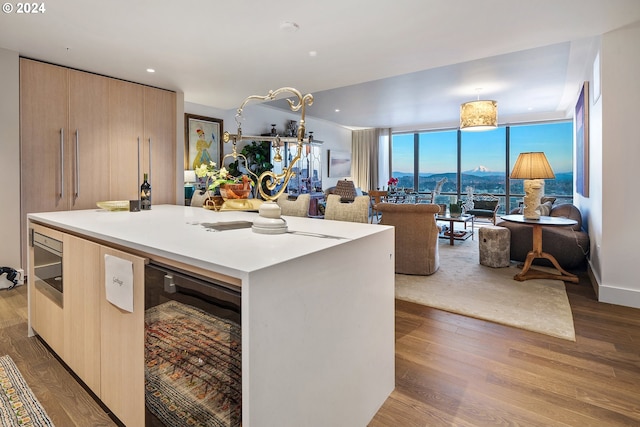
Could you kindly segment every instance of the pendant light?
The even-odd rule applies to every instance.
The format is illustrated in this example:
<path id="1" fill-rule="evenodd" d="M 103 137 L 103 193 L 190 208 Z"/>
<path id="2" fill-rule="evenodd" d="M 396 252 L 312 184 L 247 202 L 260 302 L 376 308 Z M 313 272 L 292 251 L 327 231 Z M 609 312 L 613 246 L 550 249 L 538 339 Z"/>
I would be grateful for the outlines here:
<path id="1" fill-rule="evenodd" d="M 481 89 L 477 89 L 478 93 L 476 101 L 472 101 L 461 104 L 460 111 L 460 129 L 464 131 L 480 131 L 496 129 L 497 127 L 497 101 L 491 100 L 480 100 L 480 95 L 479 93 Z"/>

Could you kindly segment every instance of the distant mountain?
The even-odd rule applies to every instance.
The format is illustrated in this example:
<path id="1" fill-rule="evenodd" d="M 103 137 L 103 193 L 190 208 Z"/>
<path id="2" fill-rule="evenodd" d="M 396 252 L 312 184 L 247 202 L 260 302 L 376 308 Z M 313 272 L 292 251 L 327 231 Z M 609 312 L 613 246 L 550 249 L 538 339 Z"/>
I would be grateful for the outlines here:
<path id="1" fill-rule="evenodd" d="M 480 165 L 472 170 L 464 171 L 464 173 L 468 173 L 477 172 L 484 173 L 491 172 L 488 168 L 482 165 Z"/>

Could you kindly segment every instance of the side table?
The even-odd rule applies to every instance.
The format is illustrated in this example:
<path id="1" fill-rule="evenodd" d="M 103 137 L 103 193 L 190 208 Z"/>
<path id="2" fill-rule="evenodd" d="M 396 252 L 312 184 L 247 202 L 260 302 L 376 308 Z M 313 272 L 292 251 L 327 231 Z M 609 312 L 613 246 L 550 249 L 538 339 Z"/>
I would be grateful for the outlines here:
<path id="1" fill-rule="evenodd" d="M 541 216 L 539 219 L 525 219 L 523 215 L 505 215 L 500 218 L 507 221 L 532 225 L 533 241 L 533 246 L 532 250 L 528 252 L 522 271 L 514 276 L 514 280 L 521 281 L 538 278 L 543 279 L 551 279 L 567 281 L 577 283 L 579 280 L 577 276 L 568 272 L 561 267 L 553 255 L 542 251 L 542 228 L 545 226 L 567 226 L 574 225 L 578 222 L 571 219 L 560 217 Z M 548 259 L 560 274 L 550 273 L 530 269 L 533 261 L 535 258 L 541 258 Z"/>

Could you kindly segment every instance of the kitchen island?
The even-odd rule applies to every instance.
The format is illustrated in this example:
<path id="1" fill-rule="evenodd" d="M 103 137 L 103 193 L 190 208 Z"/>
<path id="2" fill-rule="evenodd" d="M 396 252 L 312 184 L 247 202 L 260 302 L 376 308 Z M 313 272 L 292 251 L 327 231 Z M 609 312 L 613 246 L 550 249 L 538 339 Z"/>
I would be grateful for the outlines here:
<path id="1" fill-rule="evenodd" d="M 242 426 L 366 426 L 394 388 L 394 234 L 393 227 L 285 216 L 290 232 L 280 235 L 257 234 L 246 228 L 213 231 L 212 224 L 252 221 L 258 214 L 249 212 L 216 212 L 200 208 L 162 205 L 145 212 L 112 212 L 96 209 L 78 211 L 29 214 L 30 228 L 43 227 L 100 248 L 100 256 L 115 255 L 139 262 L 161 264 L 239 290 L 241 297 L 242 388 Z M 103 265 L 98 276 L 100 324 L 102 362 L 126 357 L 109 368 L 102 367 L 96 395 L 127 425 L 139 425 L 144 416 L 144 287 L 139 284 L 141 271 L 134 271 L 133 313 L 115 307 L 105 300 Z M 107 397 L 114 387 L 127 387 L 129 397 Z M 65 270 L 64 312 L 67 308 L 67 294 L 74 283 Z M 30 285 L 30 311 L 40 310 L 31 301 L 41 298 Z M 129 364 L 132 370 L 114 383 L 112 377 Z M 30 312 L 30 328 L 42 336 L 32 320 L 38 314 Z M 91 269 L 90 263 L 81 262 L 79 270 Z M 63 350 L 72 337 L 63 336 Z M 84 271 L 85 277 L 91 277 L 91 271 Z"/>

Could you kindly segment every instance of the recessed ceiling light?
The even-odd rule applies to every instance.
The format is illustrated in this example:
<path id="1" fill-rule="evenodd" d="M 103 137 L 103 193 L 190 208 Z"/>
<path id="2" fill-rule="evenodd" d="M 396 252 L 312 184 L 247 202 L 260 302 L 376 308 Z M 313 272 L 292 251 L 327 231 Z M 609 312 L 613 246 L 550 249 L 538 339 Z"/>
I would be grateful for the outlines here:
<path id="1" fill-rule="evenodd" d="M 148 68 L 145 70 L 149 73 L 155 73 L 155 69 L 149 68 Z"/>
<path id="2" fill-rule="evenodd" d="M 335 109 L 335 111 L 336 113 L 340 112 L 340 109 Z"/>
<path id="3" fill-rule="evenodd" d="M 317 55 L 317 51 L 309 51 L 309 56 L 312 57 L 316 57 Z"/>
<path id="4" fill-rule="evenodd" d="M 285 32 L 292 33 L 293 33 L 299 30 L 299 26 L 297 23 L 289 21 L 285 21 L 280 24 L 280 29 Z"/>

